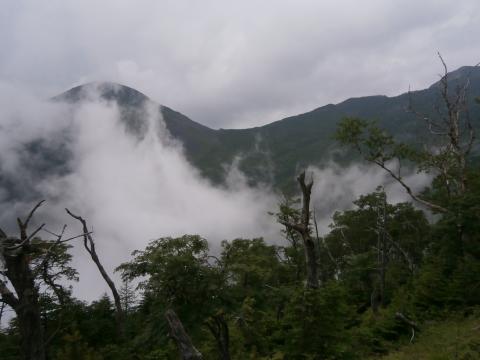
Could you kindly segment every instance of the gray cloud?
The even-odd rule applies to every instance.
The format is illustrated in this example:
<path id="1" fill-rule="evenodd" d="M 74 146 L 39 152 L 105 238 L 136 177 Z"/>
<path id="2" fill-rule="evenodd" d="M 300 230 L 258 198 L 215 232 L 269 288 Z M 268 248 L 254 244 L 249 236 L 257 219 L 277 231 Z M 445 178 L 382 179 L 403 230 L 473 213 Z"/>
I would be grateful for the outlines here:
<path id="1" fill-rule="evenodd" d="M 465 0 L 454 3 L 448 0 L 406 1 L 317 1 L 309 0 L 295 1 L 229 2 L 216 0 L 204 1 L 134 1 L 121 0 L 69 2 L 54 0 L 49 2 L 19 1 L 4 4 L 0 16 L 0 41 L 2 48 L 0 59 L 0 79 L 29 87 L 37 94 L 46 97 L 88 80 L 113 80 L 135 87 L 160 102 L 187 114 L 195 120 L 214 127 L 236 127 L 253 126 L 305 111 L 330 102 L 338 102 L 348 97 L 375 94 L 392 95 L 406 91 L 410 85 L 414 88 L 424 87 L 435 81 L 440 68 L 435 55 L 437 50 L 442 51 L 451 68 L 476 63 L 480 56 L 473 45 L 480 30 L 480 4 L 474 0 Z"/>

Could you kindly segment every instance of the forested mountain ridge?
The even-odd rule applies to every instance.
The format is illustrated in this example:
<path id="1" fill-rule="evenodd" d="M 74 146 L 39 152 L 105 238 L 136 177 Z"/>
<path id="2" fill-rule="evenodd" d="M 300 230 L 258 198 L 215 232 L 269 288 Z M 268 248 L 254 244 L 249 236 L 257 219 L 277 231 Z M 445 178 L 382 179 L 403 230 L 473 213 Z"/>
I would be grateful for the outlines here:
<path id="1" fill-rule="evenodd" d="M 203 176 L 215 184 L 221 184 L 224 180 L 230 165 L 235 162 L 251 184 L 262 182 L 272 186 L 275 190 L 295 192 L 294 176 L 299 170 L 309 165 L 326 166 L 331 160 L 341 165 L 346 165 L 360 159 L 355 152 L 338 146 L 334 139 L 334 134 L 340 121 L 346 117 L 356 117 L 378 121 L 379 126 L 395 136 L 399 140 L 412 144 L 423 144 L 427 134 L 425 122 L 407 110 L 411 103 L 417 113 L 433 114 L 436 118 L 437 108 L 443 111 L 440 90 L 438 82 L 426 89 L 392 97 L 382 96 L 370 96 L 350 99 L 335 105 L 331 104 L 323 106 L 306 113 L 286 118 L 263 126 L 246 129 L 211 129 L 166 106 L 160 105 L 133 88 L 108 82 L 100 82 L 77 86 L 53 98 L 53 101 L 75 107 L 82 103 L 101 99 L 118 104 L 121 119 L 128 132 L 140 138 L 146 134 L 149 111 L 160 111 L 169 133 L 182 144 L 186 158 Z M 66 118 L 59 118 L 58 130 L 54 142 L 44 138 L 32 139 L 16 144 L 18 160 L 17 171 L 0 173 L 0 187 L 5 201 L 21 199 L 28 202 L 43 196 L 35 190 L 37 181 L 63 176 L 72 172 L 71 165 L 74 155 L 71 147 L 75 134 L 68 117 L 74 116 L 72 112 L 66 112 Z M 470 115 L 474 127 L 480 128 L 480 107 L 472 101 L 480 95 L 480 67 L 463 67 L 448 74 L 450 91 L 469 81 L 468 99 Z M 16 175 L 21 168 L 25 175 L 20 177 Z M 476 148 L 474 154 L 480 153 Z"/>
<path id="2" fill-rule="evenodd" d="M 295 171 L 308 165 L 323 166 L 330 160 L 345 164 L 351 162 L 354 157 L 352 153 L 340 151 L 332 136 L 342 118 L 349 117 L 356 117 L 378 121 L 378 125 L 401 140 L 411 144 L 422 143 L 425 132 L 424 123 L 414 114 L 408 110 L 411 104 L 417 113 L 435 114 L 440 100 L 439 83 L 437 82 L 426 89 L 392 97 L 377 95 L 349 99 L 337 104 L 329 104 L 305 113 L 285 118 L 263 126 L 245 129 L 211 129 L 166 106 L 159 105 L 151 100 L 145 95 L 129 87 L 111 83 L 93 83 L 72 88 L 54 99 L 77 104 L 86 99 L 89 88 L 96 87 L 98 96 L 106 100 L 116 102 L 129 128 L 137 132 L 141 131 L 144 114 L 143 105 L 150 103 L 160 108 L 167 128 L 172 136 L 182 142 L 187 159 L 206 177 L 216 183 L 222 183 L 226 172 L 226 166 L 232 163 L 235 157 L 239 157 L 238 167 L 248 176 L 251 183 L 262 182 L 273 183 L 274 187 L 284 190 L 292 188 Z M 469 80 L 469 103 L 480 94 L 480 67 L 465 66 L 448 74 L 451 90 Z M 470 106 L 471 116 L 477 126 L 480 113 L 478 106 Z"/>

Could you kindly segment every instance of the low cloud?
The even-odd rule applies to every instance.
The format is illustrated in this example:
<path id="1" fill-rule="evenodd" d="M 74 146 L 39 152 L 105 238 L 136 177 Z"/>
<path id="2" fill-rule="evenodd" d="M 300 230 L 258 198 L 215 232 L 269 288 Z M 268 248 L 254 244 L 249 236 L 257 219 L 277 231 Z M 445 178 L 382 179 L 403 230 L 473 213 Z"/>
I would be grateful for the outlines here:
<path id="1" fill-rule="evenodd" d="M 49 230 L 58 231 L 66 222 L 70 236 L 82 232 L 79 224 L 71 220 L 64 211 L 65 207 L 85 217 L 93 229 L 100 257 L 110 272 L 122 262 L 128 260 L 132 250 L 144 248 L 150 240 L 165 236 L 177 236 L 185 234 L 199 234 L 208 239 L 213 250 L 218 252 L 220 241 L 225 239 L 263 237 L 271 243 L 282 243 L 279 226 L 268 212 L 276 210 L 279 198 L 268 186 L 249 187 L 244 176 L 233 163 L 229 168 L 225 187 L 215 187 L 187 162 L 181 144 L 169 135 L 157 108 L 146 105 L 148 123 L 146 135 L 140 138 L 132 135 L 120 118 L 118 109 L 114 103 L 92 100 L 75 107 L 39 100 L 20 90 L 2 86 L 0 131 L 0 170 L 3 175 L 0 204 L 4 210 L 0 216 L 2 227 L 12 233 L 16 231 L 14 219 L 26 213 L 41 197 L 48 201 L 34 220 L 46 222 Z M 320 169 L 311 166 L 307 172 L 315 181 L 312 199 L 322 233 L 327 232 L 333 211 L 352 207 L 352 201 L 360 195 L 373 191 L 378 185 L 385 184 L 390 201 L 396 202 L 408 199 L 403 190 L 393 183 L 382 170 L 372 166 L 358 165 L 342 168 L 332 163 Z M 80 281 L 75 287 L 75 295 L 85 299 L 94 299 L 107 289 L 99 274 L 78 240 L 73 251 L 73 266 L 80 271 Z M 9 197 L 5 179 L 13 179 L 22 196 L 15 199 Z M 25 152 L 25 145 L 33 142 L 42 144 L 38 151 L 47 151 L 48 159 L 42 158 L 38 152 Z M 57 157 L 66 161 L 65 167 L 54 167 L 46 173 L 44 166 L 48 160 L 54 161 Z M 428 178 L 413 175 L 406 180 L 415 182 L 413 189 L 419 189 L 428 183 Z M 87 98 L 96 100 L 97 94 L 93 93 Z"/>
<path id="2" fill-rule="evenodd" d="M 318 221 L 319 232 L 324 235 L 329 230 L 328 226 L 331 222 L 331 217 L 335 211 L 353 208 L 352 201 L 356 200 L 359 196 L 373 192 L 379 186 L 383 186 L 387 195 L 388 202 L 395 203 L 411 201 L 411 199 L 400 184 L 392 179 L 384 170 L 376 166 L 368 164 L 354 164 L 347 167 L 340 167 L 333 162 L 321 168 L 315 167 L 310 167 L 307 172 L 314 180 L 314 186 L 312 192 L 312 202 L 315 209 Z M 404 176 L 404 180 L 411 188 L 415 192 L 423 190 L 430 182 L 432 178 L 428 175 L 416 173 L 412 170 L 409 175 Z"/>
<path id="3" fill-rule="evenodd" d="M 162 236 L 179 236 L 185 234 L 200 234 L 209 240 L 213 251 L 218 250 L 221 240 L 240 237 L 249 238 L 262 236 L 271 241 L 278 241 L 279 227 L 268 212 L 275 209 L 277 202 L 275 195 L 267 188 L 251 188 L 236 167 L 230 168 L 225 188 L 214 187 L 205 179 L 186 161 L 180 144 L 172 139 L 166 129 L 157 106 L 147 108 L 148 129 L 146 135 L 141 139 L 128 133 L 125 124 L 121 122 L 118 108 L 112 103 L 90 101 L 72 109 L 59 104 L 46 104 L 38 102 L 28 102 L 29 106 L 10 106 L 11 112 L 5 115 L 14 121 L 2 124 L 1 142 L 5 151 L 0 155 L 1 171 L 9 170 L 8 176 L 20 179 L 34 176 L 22 161 L 23 147 L 31 142 L 41 141 L 46 143 L 68 141 L 68 148 L 71 156 L 68 160 L 68 172 L 64 174 L 47 174 L 44 178 L 28 181 L 22 189 L 38 194 L 48 201 L 37 218 L 46 219 L 49 229 L 55 231 L 67 222 L 70 236 L 80 232 L 80 226 L 70 220 L 63 210 L 64 206 L 85 217 L 93 228 L 98 250 L 107 268 L 111 270 L 127 259 L 131 251 L 144 248 L 148 241 Z M 80 270 L 82 280 L 76 287 L 77 293 L 88 298 L 97 296 L 104 286 L 93 265 L 78 245 L 75 250 L 74 266 Z M 9 230 L 13 230 L 13 222 L 19 212 L 25 212 L 33 203 L 25 200 L 1 204 L 3 208 L 13 209 L 2 214 L 2 222 L 11 223 Z M 41 124 L 36 127 L 29 123 L 34 115 Z M 31 101 L 29 97 L 22 96 L 24 101 Z M 59 139 L 63 134 L 68 134 L 67 138 Z"/>

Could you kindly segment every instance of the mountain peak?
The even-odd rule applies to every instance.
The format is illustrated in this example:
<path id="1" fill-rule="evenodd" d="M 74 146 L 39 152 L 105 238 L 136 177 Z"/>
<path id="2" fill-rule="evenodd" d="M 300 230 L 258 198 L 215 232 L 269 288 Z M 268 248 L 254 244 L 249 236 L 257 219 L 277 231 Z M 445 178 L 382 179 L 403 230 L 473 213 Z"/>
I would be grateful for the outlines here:
<path id="1" fill-rule="evenodd" d="M 97 81 L 84 84 L 74 87 L 55 97 L 53 99 L 57 101 L 64 101 L 70 103 L 76 103 L 90 100 L 101 99 L 108 101 L 114 101 L 125 106 L 140 106 L 150 99 L 144 94 L 128 86 L 113 82 L 103 81 L 104 82 Z"/>

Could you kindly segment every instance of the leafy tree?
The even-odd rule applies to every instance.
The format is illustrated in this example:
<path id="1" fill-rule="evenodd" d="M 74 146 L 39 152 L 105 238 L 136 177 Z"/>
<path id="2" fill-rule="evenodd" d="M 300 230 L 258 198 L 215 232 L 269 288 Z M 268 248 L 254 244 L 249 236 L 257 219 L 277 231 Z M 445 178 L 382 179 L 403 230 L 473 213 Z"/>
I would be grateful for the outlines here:
<path id="1" fill-rule="evenodd" d="M 295 281 L 298 282 L 305 277 L 305 262 L 302 238 L 299 233 L 295 231 L 290 227 L 286 226 L 281 231 L 284 237 L 288 241 L 288 246 L 283 247 L 284 257 L 285 255 L 285 261 L 295 274 Z M 275 216 L 278 223 L 300 223 L 301 210 L 296 207 L 300 203 L 300 199 L 294 199 L 288 196 L 284 195 L 284 197 L 279 204 L 278 213 L 269 213 Z"/>
<path id="2" fill-rule="evenodd" d="M 345 330 L 352 315 L 351 311 L 346 301 L 345 289 L 338 283 L 332 282 L 324 285 L 320 291 L 313 291 L 309 289 L 297 289 L 294 294 L 285 311 L 285 318 L 282 322 L 285 341 L 284 350 L 287 359 L 347 359 L 351 357 L 348 350 L 349 341 Z"/>
<path id="3" fill-rule="evenodd" d="M 247 297 L 256 297 L 258 301 L 266 299 L 271 288 L 277 287 L 286 280 L 281 277 L 286 276 L 284 266 L 279 258 L 280 249 L 273 245 L 267 245 L 262 238 L 252 239 L 236 239 L 230 242 L 224 241 L 222 243 L 221 265 L 227 280 L 228 291 L 231 298 L 236 300 L 238 305 Z"/>
<path id="4" fill-rule="evenodd" d="M 143 291 L 146 298 L 154 298 L 165 306 L 172 306 L 180 311 L 179 313 L 188 318 L 195 318 L 199 316 L 199 312 L 195 308 L 202 309 L 207 301 L 214 299 L 215 293 L 211 290 L 216 290 L 210 281 L 216 274 L 209 262 L 208 245 L 206 240 L 197 235 L 185 235 L 178 238 L 161 238 L 150 243 L 144 251 L 133 251 L 134 260 L 119 266 L 117 270 L 122 272 L 122 277 L 126 280 L 133 280 L 140 277 L 145 278 L 139 282 L 138 288 Z"/>
<path id="5" fill-rule="evenodd" d="M 167 332 L 167 326 L 164 316 L 165 310 L 173 308 L 193 338 L 199 335 L 204 322 L 215 310 L 220 300 L 219 294 L 223 287 L 222 275 L 218 268 L 211 264 L 211 258 L 208 253 L 208 244 L 206 240 L 197 235 L 185 235 L 177 238 L 161 238 L 153 241 L 142 251 L 134 251 L 132 260 L 119 266 L 116 270 L 121 271 L 124 281 L 131 281 L 139 279 L 138 288 L 141 292 L 143 297 L 139 303 L 138 309 L 139 321 L 143 323 L 138 332 L 136 342 L 143 345 L 152 350 L 165 343 Z"/>
<path id="6" fill-rule="evenodd" d="M 347 283 L 356 297 L 356 303 L 365 309 L 369 303 L 376 308 L 377 301 L 384 306 L 392 296 L 392 290 L 407 282 L 420 266 L 423 258 L 423 254 L 429 243 L 429 225 L 423 213 L 408 203 L 388 204 L 385 192 L 381 188 L 376 192 L 361 196 L 354 203 L 357 208 L 334 214 L 330 233 L 325 236 L 325 243 L 339 268 L 339 278 Z"/>

